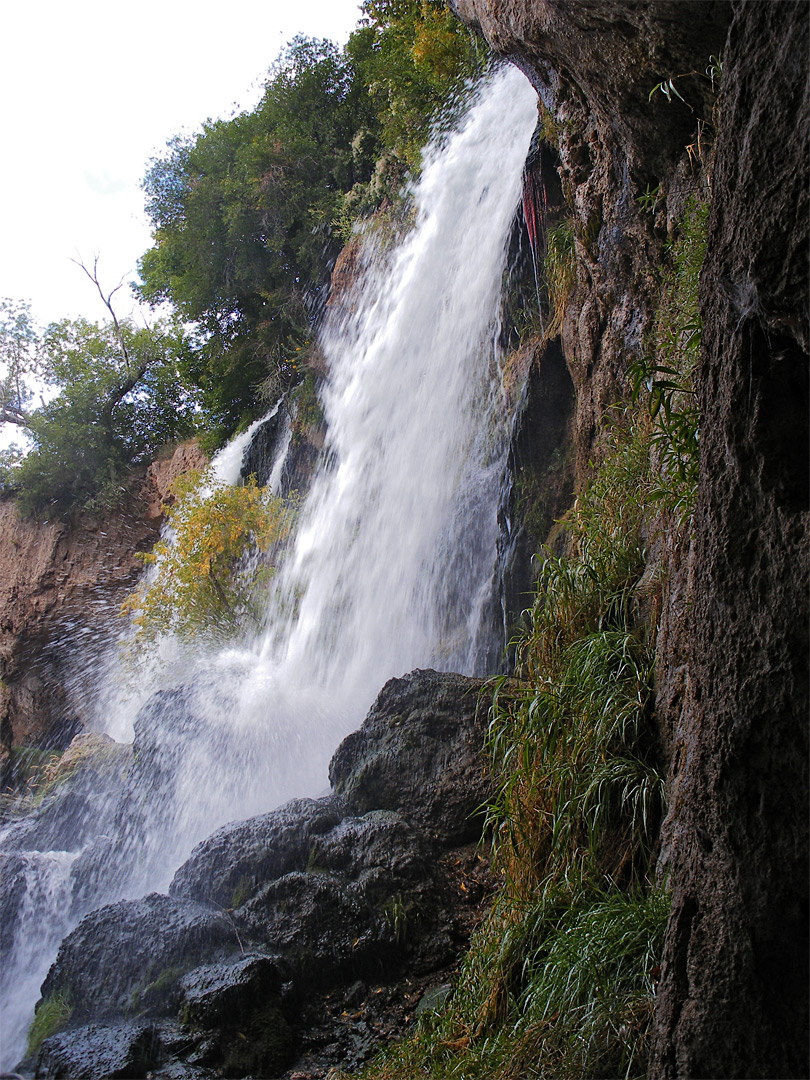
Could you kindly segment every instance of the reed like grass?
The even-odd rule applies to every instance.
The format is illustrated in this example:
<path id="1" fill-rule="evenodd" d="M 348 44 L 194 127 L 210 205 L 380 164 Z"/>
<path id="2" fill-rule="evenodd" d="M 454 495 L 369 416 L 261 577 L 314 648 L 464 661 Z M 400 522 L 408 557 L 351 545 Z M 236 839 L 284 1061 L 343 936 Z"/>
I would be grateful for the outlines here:
<path id="1" fill-rule="evenodd" d="M 613 449 L 565 521 L 567 556 L 542 554 L 537 594 L 516 647 L 516 676 L 497 682 L 487 744 L 498 786 L 487 819 L 502 888 L 464 963 L 453 997 L 441 1015 L 423 1020 L 412 1038 L 389 1050 L 362 1074 L 369 1080 L 411 1080 L 416 1077 L 515 1080 L 531 1078 L 631 1077 L 644 1075 L 656 966 L 668 908 L 667 894 L 651 888 L 649 871 L 665 797 L 652 726 L 654 631 L 639 616 L 636 590 L 645 566 L 644 526 L 651 484 L 649 424 L 628 422 L 615 428 Z"/>

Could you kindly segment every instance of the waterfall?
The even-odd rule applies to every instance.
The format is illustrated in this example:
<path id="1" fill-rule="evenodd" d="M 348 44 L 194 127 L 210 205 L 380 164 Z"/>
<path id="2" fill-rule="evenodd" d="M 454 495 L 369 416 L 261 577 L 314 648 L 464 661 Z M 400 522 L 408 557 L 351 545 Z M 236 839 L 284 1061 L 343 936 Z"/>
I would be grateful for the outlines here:
<path id="1" fill-rule="evenodd" d="M 536 95 L 519 71 L 506 67 L 487 79 L 454 129 L 427 149 L 421 178 L 410 191 L 414 227 L 392 248 L 365 237 L 361 286 L 350 304 L 335 305 L 320 336 L 329 371 L 322 402 L 328 427 L 323 462 L 301 511 L 296 537 L 268 593 L 264 630 L 218 651 L 184 654 L 169 683 L 141 689 L 135 699 L 141 710 L 120 701 L 106 728 L 118 738 L 129 728 L 139 752 L 109 834 L 82 850 L 71 868 L 75 888 L 84 878 L 102 881 L 69 915 L 74 924 L 82 910 L 113 897 L 164 888 L 194 844 L 223 822 L 270 809 L 293 796 L 318 794 L 326 787 L 328 760 L 342 737 L 357 728 L 385 680 L 421 666 L 484 675 L 498 644 L 486 617 L 495 561 L 498 497 L 504 469 L 508 418 L 499 387 L 499 307 L 507 244 L 521 189 L 521 170 L 536 121 Z M 11 1064 L 22 1048 L 19 1034 L 10 1039 L 5 1018 L 3 1064 Z M 245 442 L 219 463 L 221 477 L 231 479 Z M 24 958 L 24 939 L 39 932 L 21 918 L 15 955 Z M 69 928 L 54 912 L 54 925 Z"/>

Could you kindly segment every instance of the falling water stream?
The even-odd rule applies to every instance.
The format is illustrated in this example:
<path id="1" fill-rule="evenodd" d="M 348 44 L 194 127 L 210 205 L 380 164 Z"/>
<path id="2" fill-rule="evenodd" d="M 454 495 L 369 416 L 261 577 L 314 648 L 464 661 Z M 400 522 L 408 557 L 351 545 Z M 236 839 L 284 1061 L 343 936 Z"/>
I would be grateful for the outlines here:
<path id="1" fill-rule="evenodd" d="M 491 667 L 499 644 L 489 616 L 497 534 L 497 503 L 503 476 L 509 420 L 499 387 L 499 308 L 508 239 L 520 193 L 521 169 L 536 120 L 536 97 L 522 74 L 508 67 L 488 78 L 455 128 L 427 149 L 421 178 L 412 191 L 414 224 L 400 244 L 385 247 L 366 237 L 358 292 L 329 315 L 320 339 L 330 373 L 321 397 L 328 430 L 322 463 L 301 511 L 297 534 L 268 593 L 264 629 L 218 652 L 177 652 L 154 685 L 103 694 L 106 730 L 118 740 L 135 740 L 140 756 L 129 790 L 103 835 L 82 851 L 23 851 L 19 822 L 0 829 L 0 850 L 11 851 L 19 870 L 12 886 L 20 889 L 12 960 L 4 972 L 1 1067 L 12 1066 L 24 1049 L 24 1032 L 57 942 L 84 910 L 116 897 L 164 888 L 193 845 L 224 822 L 269 810 L 292 796 L 321 794 L 327 784 L 327 762 L 342 737 L 357 728 L 385 680 L 422 666 L 482 675 Z M 66 900 L 80 867 L 106 867 L 81 905 Z M 217 462 L 220 478 L 233 481 L 248 435 Z"/>

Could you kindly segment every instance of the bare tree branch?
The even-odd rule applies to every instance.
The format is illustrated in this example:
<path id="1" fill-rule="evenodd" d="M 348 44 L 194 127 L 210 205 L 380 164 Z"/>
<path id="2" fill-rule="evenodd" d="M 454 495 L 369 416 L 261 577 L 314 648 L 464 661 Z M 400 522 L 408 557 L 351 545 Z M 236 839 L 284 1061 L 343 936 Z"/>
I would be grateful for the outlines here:
<path id="1" fill-rule="evenodd" d="M 22 427 L 29 427 L 29 419 L 23 410 L 10 403 L 0 404 L 0 424 L 5 423 L 10 423 Z"/>
<path id="2" fill-rule="evenodd" d="M 123 280 L 106 296 L 99 281 L 97 272 L 99 257 L 97 253 L 94 257 L 92 273 L 81 259 L 72 259 L 72 261 L 81 268 L 95 286 L 103 303 L 110 313 L 115 329 L 116 336 L 128 370 L 131 365 L 130 355 L 126 346 L 118 319 L 112 304 L 112 298 L 123 285 Z"/>
<path id="3" fill-rule="evenodd" d="M 101 422 L 111 443 L 117 442 L 114 432 L 113 419 L 115 411 L 129 392 L 135 388 L 151 365 L 161 358 L 156 344 L 156 353 L 145 358 L 135 367 L 126 343 L 122 328 L 115 311 L 112 301 L 113 296 L 123 285 L 123 280 L 106 295 L 98 278 L 98 267 L 99 255 L 94 255 L 92 272 L 80 258 L 71 260 L 81 268 L 96 288 L 102 301 L 109 312 L 113 323 L 116 338 L 124 360 L 127 376 L 122 383 L 111 390 L 102 408 Z M 145 327 L 153 338 L 150 327 Z"/>

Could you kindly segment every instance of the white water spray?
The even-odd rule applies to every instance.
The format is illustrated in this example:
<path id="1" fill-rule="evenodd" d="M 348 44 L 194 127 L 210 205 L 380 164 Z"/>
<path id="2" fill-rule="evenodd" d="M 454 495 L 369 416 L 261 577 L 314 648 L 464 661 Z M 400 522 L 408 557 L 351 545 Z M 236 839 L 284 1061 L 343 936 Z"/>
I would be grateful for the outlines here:
<path id="1" fill-rule="evenodd" d="M 480 674 L 487 643 L 482 618 L 495 563 L 497 501 L 504 463 L 506 417 L 500 408 L 497 373 L 500 297 L 510 229 L 520 194 L 521 170 L 536 120 L 536 97 L 523 76 L 510 67 L 494 75 L 455 133 L 428 151 L 421 179 L 412 192 L 416 224 L 398 249 L 371 254 L 353 312 L 328 320 L 321 339 L 330 373 L 323 400 L 328 427 L 325 461 L 304 507 L 296 541 L 271 595 L 266 632 L 251 647 L 231 650 L 212 661 L 217 673 L 193 709 L 205 718 L 206 734 L 180 772 L 184 816 L 208 828 L 234 814 L 256 812 L 296 795 L 323 791 L 329 758 L 342 737 L 358 726 L 384 681 L 420 666 Z M 201 806 L 199 776 L 210 777 Z"/>
<path id="2" fill-rule="evenodd" d="M 139 762 L 151 786 L 141 794 L 142 817 L 130 806 L 121 832 L 119 865 L 140 863 L 140 877 L 120 875 L 95 901 L 165 886 L 194 844 L 223 822 L 273 808 L 291 796 L 322 792 L 329 759 L 341 738 L 357 727 L 386 679 L 421 666 L 480 674 L 493 645 L 484 618 L 495 562 L 498 494 L 503 473 L 507 420 L 500 403 L 497 375 L 500 295 L 511 223 L 520 195 L 521 169 L 536 120 L 536 97 L 521 73 L 508 67 L 489 79 L 455 132 L 427 152 L 421 181 L 412 189 L 415 225 L 398 249 L 373 254 L 366 244 L 367 262 L 354 312 L 329 319 L 321 338 L 330 373 L 323 400 L 328 427 L 325 462 L 305 503 L 296 539 L 269 595 L 266 628 L 260 637 L 214 655 L 189 656 L 174 686 L 153 698 L 138 722 Z M 241 445 L 219 464 L 231 480 Z M 108 724 L 119 738 L 125 711 Z M 11 1042 L 9 1065 L 20 1046 L 19 1032 Z"/>

